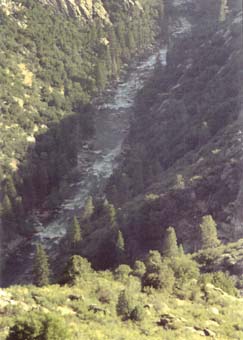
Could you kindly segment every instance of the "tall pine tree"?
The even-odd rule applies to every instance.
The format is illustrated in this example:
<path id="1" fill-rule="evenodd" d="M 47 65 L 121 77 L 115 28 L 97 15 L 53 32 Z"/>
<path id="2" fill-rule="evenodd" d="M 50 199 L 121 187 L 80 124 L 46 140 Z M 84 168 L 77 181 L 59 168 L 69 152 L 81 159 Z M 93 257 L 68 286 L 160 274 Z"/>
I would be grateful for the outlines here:
<path id="1" fill-rule="evenodd" d="M 37 286 L 41 287 L 49 284 L 50 271 L 49 268 L 48 258 L 43 246 L 41 244 L 37 244 L 34 262 L 33 274 L 34 278 L 34 282 Z"/>
<path id="2" fill-rule="evenodd" d="M 93 200 L 91 196 L 89 196 L 85 204 L 83 213 L 82 217 L 85 221 L 85 219 L 90 219 L 94 211 L 94 207 Z"/>
<path id="3" fill-rule="evenodd" d="M 122 263 L 124 261 L 125 253 L 125 244 L 123 235 L 121 231 L 119 230 L 118 229 L 116 244 L 116 249 L 117 261 L 118 263 Z"/>
<path id="4" fill-rule="evenodd" d="M 168 257 L 178 256 L 178 250 L 177 239 L 175 231 L 173 227 L 168 227 L 170 228 L 167 228 L 163 244 L 163 254 Z"/>
<path id="5" fill-rule="evenodd" d="M 212 248 L 218 246 L 220 242 L 218 239 L 217 232 L 217 227 L 216 223 L 210 214 L 205 216 L 203 216 L 202 221 L 201 225 L 200 223 L 201 236 L 202 248 L 205 249 Z"/>
<path id="6" fill-rule="evenodd" d="M 70 228 L 69 237 L 70 244 L 72 248 L 76 248 L 82 239 L 81 230 L 79 222 L 76 216 L 74 216 L 72 223 Z"/>

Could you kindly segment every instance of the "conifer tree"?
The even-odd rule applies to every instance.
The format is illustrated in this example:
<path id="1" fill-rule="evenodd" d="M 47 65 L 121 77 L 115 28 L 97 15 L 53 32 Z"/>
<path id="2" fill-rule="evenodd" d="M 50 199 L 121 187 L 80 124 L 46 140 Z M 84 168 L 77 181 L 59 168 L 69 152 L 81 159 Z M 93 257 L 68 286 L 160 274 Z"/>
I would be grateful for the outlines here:
<path id="1" fill-rule="evenodd" d="M 50 271 L 49 268 L 48 258 L 43 246 L 41 244 L 37 244 L 36 249 L 33 272 L 34 278 L 34 282 L 37 286 L 41 287 L 49 284 Z"/>
<path id="2" fill-rule="evenodd" d="M 122 290 L 119 295 L 118 300 L 116 307 L 117 315 L 121 316 L 123 320 L 129 319 L 131 311 L 132 311 L 131 304 L 131 300 L 126 290 Z"/>
<path id="3" fill-rule="evenodd" d="M 116 217 L 116 210 L 113 204 L 111 204 L 108 202 L 106 202 L 105 205 L 105 220 L 106 226 L 113 228 L 115 228 L 117 224 Z"/>
<path id="4" fill-rule="evenodd" d="M 178 254 L 178 248 L 176 235 L 175 231 L 173 227 L 168 227 L 170 228 L 167 228 L 163 244 L 163 254 L 168 257 L 177 256 Z"/>
<path id="5" fill-rule="evenodd" d="M 90 219 L 90 218 L 92 215 L 94 211 L 94 207 L 93 200 L 91 196 L 89 196 L 85 204 L 84 209 L 83 216 L 82 214 L 83 219 Z"/>
<path id="6" fill-rule="evenodd" d="M 201 236 L 202 248 L 205 249 L 212 248 L 218 246 L 220 242 L 218 239 L 217 232 L 217 227 L 216 223 L 210 214 L 205 216 L 203 216 L 202 221 L 201 225 L 200 223 Z"/>
<path id="7" fill-rule="evenodd" d="M 123 261 L 125 253 L 125 244 L 122 232 L 119 229 L 118 231 L 116 245 L 117 259 L 119 263 Z"/>
<path id="8" fill-rule="evenodd" d="M 178 255 L 181 256 L 185 255 L 184 249 L 182 244 L 180 244 L 178 250 Z"/>
<path id="9" fill-rule="evenodd" d="M 96 69 L 96 81 L 98 89 L 102 91 L 105 88 L 107 80 L 107 71 L 104 63 L 100 62 L 98 62 Z"/>
<path id="10" fill-rule="evenodd" d="M 72 224 L 70 230 L 69 239 L 70 237 L 70 242 L 72 247 L 76 247 L 82 239 L 81 232 L 81 230 L 79 222 L 76 216 L 76 214 L 73 219 Z"/>

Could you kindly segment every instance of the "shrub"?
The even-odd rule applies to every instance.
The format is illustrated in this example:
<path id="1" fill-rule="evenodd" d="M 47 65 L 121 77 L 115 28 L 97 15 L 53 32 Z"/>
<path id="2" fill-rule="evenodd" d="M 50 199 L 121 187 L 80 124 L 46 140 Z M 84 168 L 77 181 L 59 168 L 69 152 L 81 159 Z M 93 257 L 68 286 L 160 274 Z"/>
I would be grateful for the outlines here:
<path id="1" fill-rule="evenodd" d="M 152 272 L 148 271 L 144 274 L 142 281 L 143 287 L 149 286 L 162 291 L 169 293 L 171 293 L 173 289 L 175 281 L 175 278 L 173 270 L 165 263 L 161 263 L 161 264 L 158 270 Z"/>
<path id="2" fill-rule="evenodd" d="M 208 273 L 201 276 L 200 281 L 204 286 L 208 283 L 210 283 L 217 287 L 221 289 L 225 292 L 231 295 L 236 296 L 238 295 L 238 291 L 235 286 L 235 282 L 233 280 L 227 273 L 221 272 L 215 272 L 213 273 Z"/>
<path id="3" fill-rule="evenodd" d="M 128 265 L 123 264 L 121 265 L 116 269 L 114 273 L 115 279 L 122 281 L 126 281 L 127 280 L 129 275 L 132 271 L 131 267 Z"/>
<path id="4" fill-rule="evenodd" d="M 112 292 L 108 289 L 100 287 L 101 288 L 98 288 L 96 292 L 98 300 L 102 303 L 105 304 L 109 304 L 111 302 L 112 298 Z"/>
<path id="5" fill-rule="evenodd" d="M 144 308 L 139 305 L 137 305 L 132 311 L 130 316 L 131 320 L 136 321 L 141 321 L 143 320 L 145 315 L 144 310 Z"/>
<path id="6" fill-rule="evenodd" d="M 45 315 L 38 313 L 33 313 L 24 316 L 16 320 L 14 325 L 10 329 L 9 334 L 6 340 L 67 340 L 71 339 L 70 334 L 67 329 L 67 328 L 61 319 L 56 316 L 52 314 Z"/>
<path id="7" fill-rule="evenodd" d="M 64 283 L 68 283 L 72 285 L 73 285 L 79 282 L 82 277 L 86 277 L 88 275 L 86 274 L 91 274 L 92 272 L 91 264 L 89 263 L 87 259 L 77 255 L 73 255 L 69 260 L 67 264 L 66 269 L 64 275 Z"/>
<path id="8" fill-rule="evenodd" d="M 124 321 L 125 320 L 129 319 L 132 311 L 131 300 L 131 298 L 126 290 L 122 290 L 119 295 L 118 300 L 116 307 L 117 315 L 121 317 Z"/>
<path id="9" fill-rule="evenodd" d="M 141 261 L 136 261 L 134 265 L 134 266 L 133 270 L 132 275 L 137 277 L 141 279 L 145 273 L 146 272 L 146 268 L 144 263 Z"/>

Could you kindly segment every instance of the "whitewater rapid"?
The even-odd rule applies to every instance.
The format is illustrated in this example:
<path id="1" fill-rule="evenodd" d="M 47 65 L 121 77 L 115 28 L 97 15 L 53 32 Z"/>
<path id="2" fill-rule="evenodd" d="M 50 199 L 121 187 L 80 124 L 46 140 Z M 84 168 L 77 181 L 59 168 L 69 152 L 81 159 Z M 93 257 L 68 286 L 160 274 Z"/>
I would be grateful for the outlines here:
<path id="1" fill-rule="evenodd" d="M 31 271 L 35 248 L 36 243 L 42 243 L 52 258 L 56 256 L 56 251 L 61 239 L 64 237 L 74 215 L 79 215 L 88 197 L 101 193 L 107 180 L 112 174 L 114 169 L 117 164 L 117 158 L 121 152 L 123 143 L 129 131 L 130 121 L 132 115 L 134 102 L 137 93 L 144 85 L 146 81 L 151 75 L 159 59 L 162 65 L 166 65 L 166 58 L 167 48 L 162 49 L 138 63 L 132 66 L 130 71 L 128 71 L 125 79 L 118 83 L 117 87 L 107 92 L 107 96 L 105 96 L 103 103 L 96 106 L 94 138 L 81 149 L 78 156 L 78 163 L 75 176 L 76 180 L 69 184 L 70 190 L 68 197 L 62 203 L 59 208 L 55 217 L 52 221 L 44 225 L 39 222 L 37 216 L 35 216 L 36 225 L 35 228 L 37 232 L 17 250 L 17 253 L 10 259 L 4 279 L 4 285 L 20 283 L 27 283 L 31 282 Z"/>

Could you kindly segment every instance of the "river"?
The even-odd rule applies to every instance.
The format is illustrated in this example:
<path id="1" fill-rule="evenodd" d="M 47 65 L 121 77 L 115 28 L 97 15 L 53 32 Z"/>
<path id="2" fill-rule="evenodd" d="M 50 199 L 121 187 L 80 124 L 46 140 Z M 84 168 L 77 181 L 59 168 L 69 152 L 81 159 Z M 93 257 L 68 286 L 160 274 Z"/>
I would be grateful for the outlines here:
<path id="1" fill-rule="evenodd" d="M 55 218 L 45 225 L 40 223 L 35 234 L 18 248 L 17 252 L 9 258 L 3 278 L 2 286 L 7 286 L 13 284 L 22 284 L 31 282 L 31 271 L 35 248 L 36 243 L 42 243 L 50 256 L 55 256 L 55 252 L 61 239 L 65 236 L 68 227 L 74 215 L 79 213 L 84 205 L 88 197 L 94 195 L 98 192 L 101 193 L 106 181 L 111 175 L 117 164 L 117 158 L 121 152 L 123 142 L 129 132 L 130 120 L 132 115 L 134 102 L 137 92 L 143 87 L 145 82 L 151 75 L 158 58 L 159 58 L 162 64 L 166 65 L 166 48 L 163 48 L 133 66 L 116 88 L 107 92 L 102 104 L 96 105 L 95 124 L 95 132 L 91 143 L 87 143 L 79 152 L 75 179 L 70 185 L 70 191 L 69 195 L 62 203 Z"/>
<path id="2" fill-rule="evenodd" d="M 44 225 L 40 223 L 33 237 L 22 243 L 17 250 L 9 259 L 3 276 L 1 286 L 7 286 L 14 284 L 19 284 L 30 283 L 32 278 L 32 266 L 36 243 L 42 243 L 52 259 L 57 255 L 57 251 L 60 240 L 64 237 L 74 215 L 78 215 L 85 203 L 88 197 L 96 195 L 97 193 L 101 194 L 107 180 L 112 174 L 114 169 L 117 165 L 117 158 L 121 153 L 123 142 L 128 134 L 136 95 L 144 85 L 147 79 L 151 76 L 159 57 L 161 64 L 166 65 L 167 48 L 165 47 L 132 66 L 121 81 L 116 88 L 106 92 L 102 104 L 96 104 L 95 125 L 95 132 L 92 141 L 83 146 L 79 153 L 75 179 L 70 185 L 70 190 L 68 196 L 59 207 L 57 214 L 52 220 Z M 173 0 L 173 7 L 178 9 L 177 16 L 173 18 L 169 25 L 169 35 L 175 39 L 188 34 L 191 30 L 191 24 L 184 10 L 184 5 L 191 2 L 191 0 Z"/>

